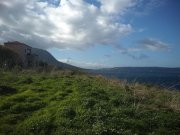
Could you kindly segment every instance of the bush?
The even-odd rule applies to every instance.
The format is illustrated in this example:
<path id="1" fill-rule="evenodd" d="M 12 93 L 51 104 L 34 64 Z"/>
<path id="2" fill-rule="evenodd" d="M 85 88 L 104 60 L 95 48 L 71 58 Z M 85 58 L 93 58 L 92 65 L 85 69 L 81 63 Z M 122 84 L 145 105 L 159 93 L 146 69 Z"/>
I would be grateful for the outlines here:
<path id="1" fill-rule="evenodd" d="M 21 60 L 19 55 L 13 51 L 1 45 L 0 46 L 0 68 L 11 69 L 13 68 L 17 65 L 21 66 L 22 64 L 22 60 Z"/>

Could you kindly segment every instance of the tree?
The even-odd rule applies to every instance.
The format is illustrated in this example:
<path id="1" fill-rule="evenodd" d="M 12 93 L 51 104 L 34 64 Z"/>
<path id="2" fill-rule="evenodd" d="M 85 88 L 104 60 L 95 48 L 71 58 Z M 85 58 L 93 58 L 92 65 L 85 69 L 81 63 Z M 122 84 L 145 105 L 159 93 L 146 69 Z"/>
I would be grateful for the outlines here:
<path id="1" fill-rule="evenodd" d="M 1 45 L 0 46 L 0 68 L 6 68 L 11 69 L 15 67 L 16 65 L 21 66 L 22 66 L 22 61 L 18 54 L 7 48 Z"/>

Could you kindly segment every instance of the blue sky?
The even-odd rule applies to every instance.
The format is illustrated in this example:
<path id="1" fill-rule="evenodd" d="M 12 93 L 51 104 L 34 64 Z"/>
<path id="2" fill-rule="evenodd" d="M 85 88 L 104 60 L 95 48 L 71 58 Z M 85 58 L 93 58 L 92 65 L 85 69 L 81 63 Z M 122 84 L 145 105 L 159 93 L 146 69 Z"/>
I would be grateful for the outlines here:
<path id="1" fill-rule="evenodd" d="M 0 11 L 0 42 L 3 42 L 11 40 L 18 40 L 34 47 L 45 49 L 49 51 L 54 57 L 60 61 L 84 68 L 89 68 L 128 67 L 145 67 L 149 66 L 164 67 L 180 67 L 180 45 L 179 47 L 180 39 L 179 37 L 180 33 L 180 0 L 96 0 L 42 0 L 40 1 L 34 0 L 30 2 L 27 0 L 17 1 L 19 0 L 2 0 L 0 3 Z"/>

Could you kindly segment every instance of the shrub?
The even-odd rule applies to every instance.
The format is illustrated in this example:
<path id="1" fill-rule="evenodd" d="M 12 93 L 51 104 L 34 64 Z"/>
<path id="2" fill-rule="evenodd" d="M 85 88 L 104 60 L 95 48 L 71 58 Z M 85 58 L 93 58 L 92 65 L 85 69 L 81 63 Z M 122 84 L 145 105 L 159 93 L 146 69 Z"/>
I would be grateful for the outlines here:
<path id="1" fill-rule="evenodd" d="M 1 45 L 0 46 L 0 68 L 10 69 L 14 68 L 14 66 L 18 65 L 22 65 L 22 61 L 19 55 L 13 51 Z"/>

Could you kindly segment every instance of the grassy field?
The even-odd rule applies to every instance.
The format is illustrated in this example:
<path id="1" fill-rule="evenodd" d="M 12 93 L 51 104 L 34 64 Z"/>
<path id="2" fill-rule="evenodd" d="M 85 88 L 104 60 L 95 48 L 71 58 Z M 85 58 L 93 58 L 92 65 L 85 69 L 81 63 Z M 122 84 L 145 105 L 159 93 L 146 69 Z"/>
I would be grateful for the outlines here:
<path id="1" fill-rule="evenodd" d="M 101 76 L 94 76 L 82 74 L 78 74 L 70 71 L 55 71 L 48 73 L 38 73 L 34 71 L 4 71 L 0 70 L 0 135 L 97 135 L 166 135 L 178 135 L 180 132 L 180 92 L 170 91 L 160 88 L 136 83 L 130 84 L 115 80 L 109 80 Z"/>

